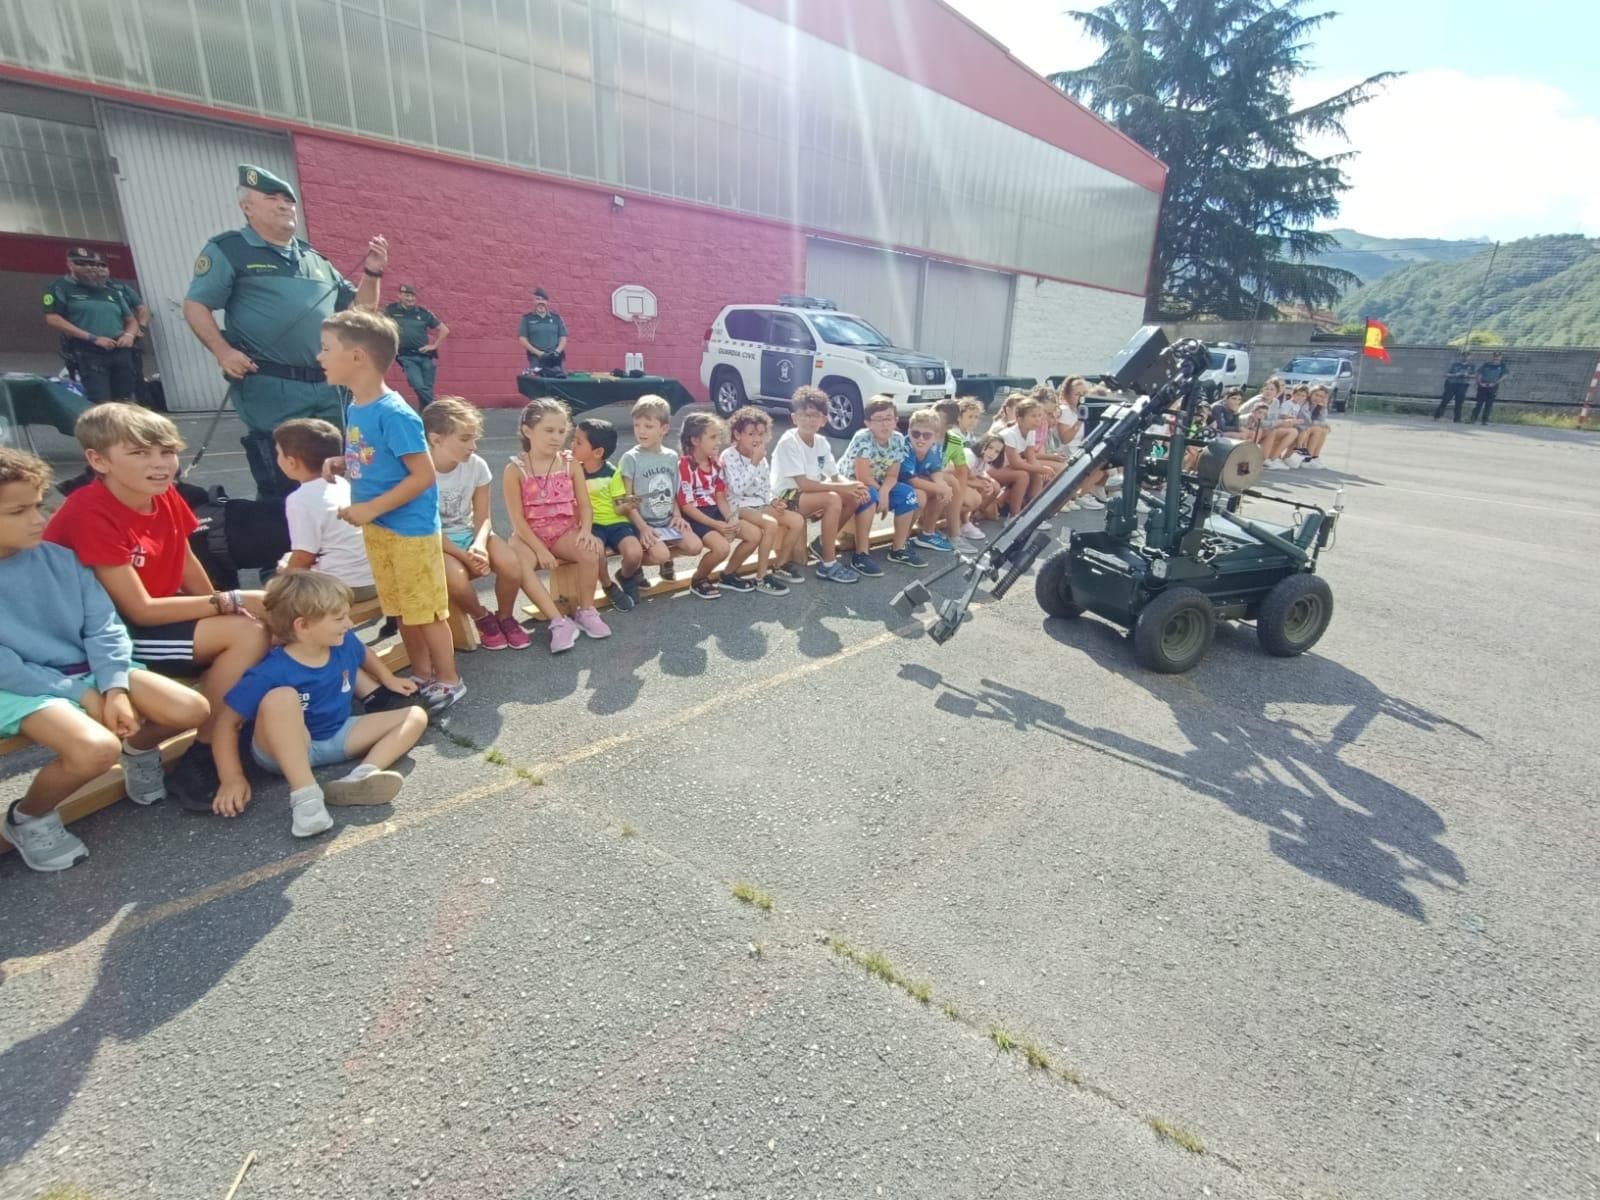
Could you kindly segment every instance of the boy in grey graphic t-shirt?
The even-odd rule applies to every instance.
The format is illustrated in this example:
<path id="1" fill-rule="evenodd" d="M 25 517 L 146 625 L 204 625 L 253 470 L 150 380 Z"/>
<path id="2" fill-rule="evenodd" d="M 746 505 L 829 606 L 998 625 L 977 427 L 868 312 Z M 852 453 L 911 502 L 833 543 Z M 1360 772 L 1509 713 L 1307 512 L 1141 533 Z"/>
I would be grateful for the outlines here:
<path id="1" fill-rule="evenodd" d="M 645 553 L 645 562 L 661 567 L 662 579 L 674 578 L 671 561 L 674 556 L 698 556 L 703 544 L 677 512 L 677 493 L 679 481 L 679 454 L 662 444 L 670 426 L 671 410 L 666 400 L 656 396 L 644 396 L 633 405 L 632 420 L 636 444 L 621 457 L 618 468 L 625 486 L 625 499 L 617 504 L 620 511 L 627 504 L 627 513 L 636 528 Z M 618 582 L 636 598 L 640 587 L 641 571 L 629 576 L 619 575 Z"/>

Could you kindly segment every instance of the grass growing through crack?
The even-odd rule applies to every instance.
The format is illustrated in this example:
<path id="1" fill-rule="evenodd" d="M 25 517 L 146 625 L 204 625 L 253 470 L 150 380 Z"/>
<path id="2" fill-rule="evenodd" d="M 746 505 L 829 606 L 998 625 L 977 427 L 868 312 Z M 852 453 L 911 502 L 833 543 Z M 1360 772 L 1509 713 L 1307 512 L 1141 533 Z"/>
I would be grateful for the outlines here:
<path id="1" fill-rule="evenodd" d="M 1029 1067 L 1048 1071 L 1050 1067 L 1050 1061 L 1047 1053 L 1034 1042 L 1030 1041 L 1023 1045 L 1024 1054 Z"/>
<path id="2" fill-rule="evenodd" d="M 951 1001 L 945 1001 L 942 1007 L 943 1012 L 946 1017 L 952 1020 L 958 1021 L 962 1019 L 962 1015 L 957 1005 Z"/>
<path id="3" fill-rule="evenodd" d="M 624 823 L 621 827 L 621 836 L 624 838 L 632 838 L 636 836 L 638 831 L 632 824 Z"/>
<path id="4" fill-rule="evenodd" d="M 1016 1048 L 1017 1042 L 1008 1032 L 998 1026 L 991 1026 L 989 1032 L 990 1038 L 999 1050 L 1003 1052 L 1009 1052 Z"/>
<path id="5" fill-rule="evenodd" d="M 1146 1123 L 1160 1139 L 1171 1143 L 1192 1154 L 1203 1154 L 1207 1151 L 1202 1140 L 1185 1129 L 1158 1117 L 1152 1116 L 1146 1118 Z"/>
<path id="6" fill-rule="evenodd" d="M 509 765 L 509 759 L 497 748 L 490 747 L 484 754 L 486 761 L 493 765 L 500 766 L 505 766 Z"/>
<path id="7" fill-rule="evenodd" d="M 925 1005 L 930 1002 L 932 993 L 931 984 L 926 981 L 916 981 L 906 985 L 906 990 L 920 1003 Z"/>
<path id="8" fill-rule="evenodd" d="M 749 904 L 766 912 L 770 912 L 773 906 L 773 899 L 771 895 L 744 881 L 736 881 L 732 886 L 732 896 L 744 903 Z"/>

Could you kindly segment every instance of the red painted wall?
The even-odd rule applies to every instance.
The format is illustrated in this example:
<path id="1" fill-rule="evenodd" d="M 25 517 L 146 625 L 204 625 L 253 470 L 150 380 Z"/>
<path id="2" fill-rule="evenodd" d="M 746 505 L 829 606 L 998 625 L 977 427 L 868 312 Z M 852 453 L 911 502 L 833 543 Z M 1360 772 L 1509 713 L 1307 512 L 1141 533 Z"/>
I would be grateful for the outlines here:
<path id="1" fill-rule="evenodd" d="M 390 266 L 382 284 L 386 304 L 403 281 L 416 285 L 420 301 L 449 325 L 452 333 L 441 353 L 436 394 L 460 394 L 481 406 L 517 406 L 516 377 L 527 363 L 515 336 L 521 315 L 532 308 L 532 288 L 544 285 L 569 328 L 568 369 L 603 372 L 622 367 L 625 352 L 642 351 L 649 372 L 675 377 L 704 399 L 699 372 L 705 330 L 725 303 L 774 301 L 780 293 L 803 290 L 804 235 L 774 225 L 632 195 L 616 210 L 608 194 L 530 176 L 300 132 L 294 138 L 305 216 L 315 246 L 349 273 L 356 270 L 371 235 L 382 233 L 391 242 Z M 611 316 L 611 292 L 624 283 L 644 284 L 658 296 L 660 319 L 655 344 L 637 345 L 632 327 Z M 398 369 L 390 378 L 404 392 Z"/>
<path id="2" fill-rule="evenodd" d="M 73 248 L 85 247 L 98 252 L 106 259 L 112 278 L 124 281 L 136 281 L 137 277 L 130 249 L 126 244 L 62 239 L 28 234 L 0 233 L 0 270 L 59 276 L 67 274 L 66 254 Z"/>

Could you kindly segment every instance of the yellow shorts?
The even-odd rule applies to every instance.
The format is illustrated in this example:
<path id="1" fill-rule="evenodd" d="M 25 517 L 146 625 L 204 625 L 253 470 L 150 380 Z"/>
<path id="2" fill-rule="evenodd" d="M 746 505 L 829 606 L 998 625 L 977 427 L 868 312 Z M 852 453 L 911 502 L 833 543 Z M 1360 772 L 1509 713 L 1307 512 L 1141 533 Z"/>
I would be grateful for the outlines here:
<path id="1" fill-rule="evenodd" d="M 411 536 L 397 534 L 376 524 L 369 524 L 361 528 L 383 615 L 396 618 L 406 624 L 418 626 L 448 619 L 449 602 L 442 548 L 439 535 Z"/>

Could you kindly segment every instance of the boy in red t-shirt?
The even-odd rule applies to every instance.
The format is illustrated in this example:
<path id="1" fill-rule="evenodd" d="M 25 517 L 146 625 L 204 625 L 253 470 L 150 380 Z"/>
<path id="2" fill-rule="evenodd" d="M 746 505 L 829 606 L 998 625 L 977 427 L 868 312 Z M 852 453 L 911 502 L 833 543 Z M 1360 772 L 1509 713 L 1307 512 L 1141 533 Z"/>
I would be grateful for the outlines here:
<path id="1" fill-rule="evenodd" d="M 216 591 L 187 539 L 199 523 L 174 487 L 178 477 L 178 454 L 185 443 L 168 418 L 131 404 L 109 403 L 90 408 L 78 421 L 74 430 L 96 480 L 74 491 L 46 526 L 45 539 L 71 549 L 110 595 L 133 640 L 133 659 L 166 676 L 198 677 L 213 714 L 198 730 L 196 744 L 173 774 L 174 790 L 188 807 L 201 812 L 214 809 L 219 785 L 211 750 L 212 729 L 226 693 L 266 653 L 270 639 L 258 619 L 263 613 L 260 592 Z M 226 805 L 214 810 L 229 817 L 238 814 Z"/>

